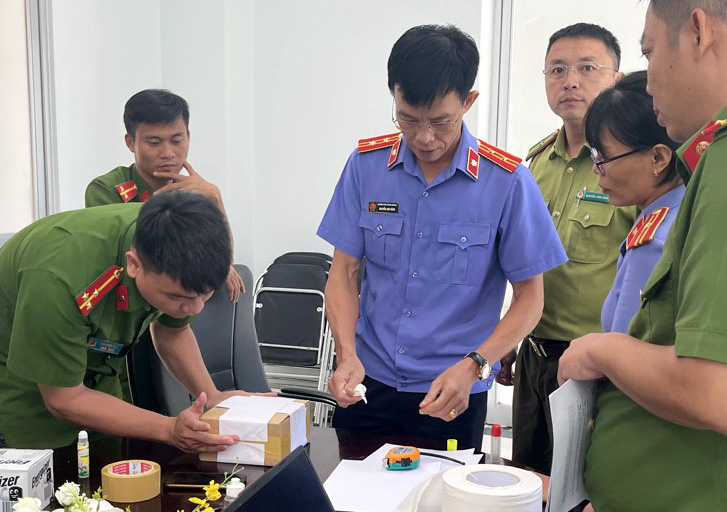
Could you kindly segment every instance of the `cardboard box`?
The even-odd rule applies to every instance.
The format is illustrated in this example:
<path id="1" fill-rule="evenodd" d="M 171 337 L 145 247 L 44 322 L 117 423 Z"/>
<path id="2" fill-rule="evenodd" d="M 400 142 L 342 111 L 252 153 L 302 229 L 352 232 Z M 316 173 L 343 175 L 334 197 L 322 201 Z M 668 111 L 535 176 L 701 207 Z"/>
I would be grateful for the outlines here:
<path id="1" fill-rule="evenodd" d="M 34 497 L 40 499 L 42 508 L 48 506 L 53 495 L 54 490 L 52 450 L 0 449 L 0 511 L 12 510 L 12 504 L 24 497 Z"/>
<path id="2" fill-rule="evenodd" d="M 296 400 L 277 397 L 235 397 L 222 402 L 202 415 L 201 419 L 211 425 L 211 433 L 227 435 L 238 435 L 241 441 L 221 452 L 200 454 L 200 459 L 204 461 L 272 466 L 278 463 L 297 447 L 307 444 L 310 434 L 312 408 L 307 400 Z"/>

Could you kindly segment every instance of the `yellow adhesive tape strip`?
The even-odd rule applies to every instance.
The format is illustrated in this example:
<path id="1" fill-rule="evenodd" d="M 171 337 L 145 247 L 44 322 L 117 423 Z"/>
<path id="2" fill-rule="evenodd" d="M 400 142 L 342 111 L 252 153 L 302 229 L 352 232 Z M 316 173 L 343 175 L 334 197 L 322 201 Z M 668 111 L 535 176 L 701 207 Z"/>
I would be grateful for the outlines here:
<path id="1" fill-rule="evenodd" d="M 125 460 L 105 465 L 102 470 L 102 488 L 109 501 L 127 503 L 133 503 L 151 499 L 161 494 L 161 473 L 160 466 L 155 462 L 144 460 Z"/>

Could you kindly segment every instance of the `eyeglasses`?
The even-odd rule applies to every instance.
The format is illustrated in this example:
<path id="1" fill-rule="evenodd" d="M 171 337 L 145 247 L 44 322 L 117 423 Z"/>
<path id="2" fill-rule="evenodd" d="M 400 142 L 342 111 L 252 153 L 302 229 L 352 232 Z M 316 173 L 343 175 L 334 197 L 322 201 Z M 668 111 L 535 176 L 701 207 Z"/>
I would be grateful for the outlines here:
<path id="1" fill-rule="evenodd" d="M 398 120 L 395 115 L 395 101 L 392 104 L 392 121 L 397 128 L 399 130 L 403 133 L 411 134 L 418 133 L 421 128 L 426 126 L 426 129 L 438 134 L 443 134 L 451 132 L 455 127 L 460 118 L 461 113 L 452 121 L 431 122 L 423 123 L 416 121 Z"/>
<path id="2" fill-rule="evenodd" d="M 616 71 L 613 68 L 588 61 L 584 61 L 571 66 L 560 64 L 556 64 L 548 66 L 542 71 L 548 81 L 560 81 L 565 79 L 569 70 L 573 70 L 574 73 L 579 75 L 585 80 L 595 80 L 599 75 L 602 70 Z"/>
<path id="3" fill-rule="evenodd" d="M 602 166 L 607 163 L 623 158 L 642 151 L 649 149 L 649 146 L 644 146 L 622 154 L 612 157 L 608 158 L 604 158 L 595 148 L 591 148 L 591 157 L 598 171 L 599 175 L 604 176 L 605 172 Z"/>

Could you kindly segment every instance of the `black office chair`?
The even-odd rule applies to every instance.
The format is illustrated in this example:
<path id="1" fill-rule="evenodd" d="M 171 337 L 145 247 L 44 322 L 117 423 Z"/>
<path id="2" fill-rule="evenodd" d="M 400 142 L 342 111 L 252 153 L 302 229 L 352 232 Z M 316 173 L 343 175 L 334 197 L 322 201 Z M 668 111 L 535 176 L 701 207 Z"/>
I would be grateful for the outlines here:
<path id="1" fill-rule="evenodd" d="M 239 389 L 251 392 L 270 392 L 262 364 L 253 317 L 252 273 L 245 265 L 234 265 L 245 285 L 246 293 L 241 295 L 238 303 L 234 304 L 229 301 L 226 285 L 217 290 L 206 304 L 204 309 L 192 324 L 204 361 L 217 388 L 221 390 Z M 168 371 L 154 349 L 150 337 L 146 336 L 130 353 L 129 371 L 134 404 L 166 415 L 175 416 L 191 405 L 193 398 L 188 392 Z M 329 395 L 308 390 L 287 389 L 278 396 L 307 399 L 335 407 L 335 400 Z"/>

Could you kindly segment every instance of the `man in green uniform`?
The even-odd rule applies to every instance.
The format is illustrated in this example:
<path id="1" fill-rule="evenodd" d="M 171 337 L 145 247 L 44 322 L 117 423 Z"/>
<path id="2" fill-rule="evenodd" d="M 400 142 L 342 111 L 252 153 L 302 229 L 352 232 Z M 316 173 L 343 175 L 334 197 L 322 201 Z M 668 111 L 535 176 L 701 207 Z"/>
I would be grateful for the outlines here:
<path id="1" fill-rule="evenodd" d="M 600 311 L 615 277 L 620 245 L 627 235 L 636 217 L 635 208 L 617 208 L 609 204 L 608 195 L 598 187 L 598 176 L 592 172 L 593 164 L 585 140 L 584 119 L 588 106 L 602 90 L 613 85 L 619 78 L 620 47 L 614 36 L 601 26 L 580 23 L 559 30 L 551 36 L 546 53 L 544 73 L 547 98 L 552 111 L 563 120 L 563 127 L 533 147 L 529 153 L 530 167 L 543 195 L 555 226 L 569 258 L 569 262 L 544 274 L 544 311 L 539 323 L 522 345 L 518 355 L 513 408 L 513 459 L 549 475 L 552 456 L 552 430 L 548 395 L 557 388 L 558 359 L 569 341 L 586 333 L 600 330 Z"/>
<path id="2" fill-rule="evenodd" d="M 642 41 L 642 50 L 648 61 L 648 86 L 659 121 L 674 140 L 687 140 L 678 153 L 677 169 L 688 186 L 679 212 L 661 256 L 644 291 L 641 308 L 631 323 L 629 334 L 592 334 L 573 340 L 561 360 L 558 380 L 607 378 L 610 382 L 599 397 L 593 435 L 587 458 L 585 477 L 587 489 L 597 512 L 724 510 L 727 502 L 727 304 L 727 268 L 725 264 L 727 195 L 727 87 L 727 0 L 651 0 Z"/>
<path id="3" fill-rule="evenodd" d="M 203 363 L 194 334 L 187 324 L 227 276 L 231 258 L 231 246 L 227 222 L 218 208 L 201 195 L 173 192 L 154 197 L 143 205 L 116 205 L 61 213 L 37 221 L 13 236 L 0 250 L 0 432 L 10 447 L 55 448 L 74 442 L 81 427 L 118 436 L 150 439 L 168 443 L 188 451 L 217 451 L 234 442 L 233 437 L 209 435 L 207 425 L 199 420 L 205 404 L 214 405 L 231 394 L 217 391 Z M 157 351 L 169 369 L 192 394 L 199 396 L 195 404 L 173 419 L 122 402 L 118 374 L 127 350 L 150 325 Z"/>
<path id="4" fill-rule="evenodd" d="M 91 181 L 85 192 L 85 207 L 132 202 L 144 202 L 156 193 L 177 190 L 204 195 L 214 202 L 221 211 L 225 211 L 219 188 L 203 179 L 193 168 L 187 160 L 190 138 L 188 127 L 190 114 L 187 102 L 181 97 L 166 90 L 148 89 L 134 94 L 126 103 L 124 113 L 124 122 L 126 130 L 125 143 L 134 156 L 136 162 L 129 166 L 120 166 Z M 238 302 L 240 291 L 244 292 L 244 285 L 240 276 L 231 265 L 226 283 L 231 302 Z M 187 171 L 188 175 L 179 174 L 183 168 Z"/>

